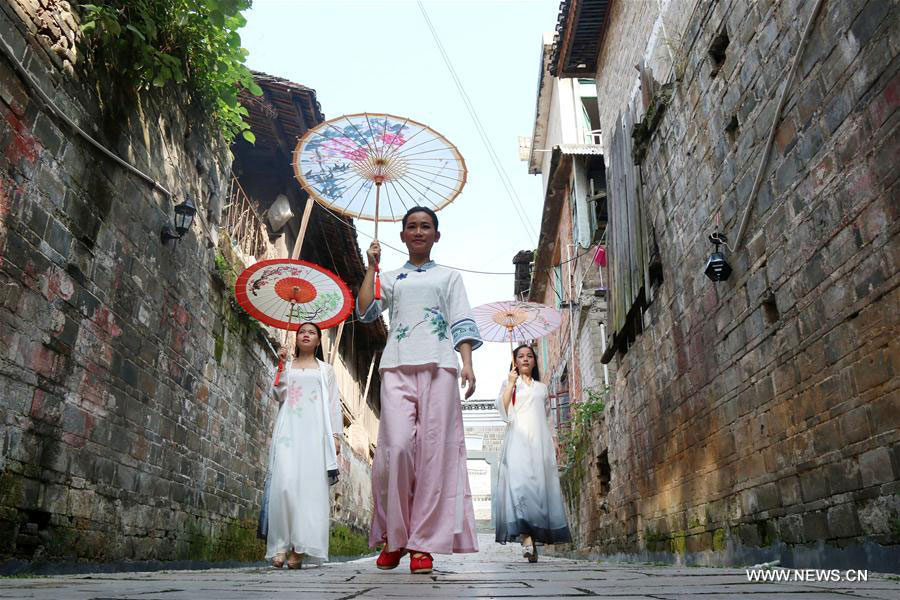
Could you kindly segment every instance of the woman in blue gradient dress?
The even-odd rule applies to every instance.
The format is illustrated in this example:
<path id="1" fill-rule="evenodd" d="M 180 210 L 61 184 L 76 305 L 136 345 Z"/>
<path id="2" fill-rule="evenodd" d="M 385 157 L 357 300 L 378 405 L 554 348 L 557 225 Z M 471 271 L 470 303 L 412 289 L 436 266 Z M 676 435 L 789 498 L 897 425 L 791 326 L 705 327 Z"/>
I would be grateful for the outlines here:
<path id="1" fill-rule="evenodd" d="M 537 544 L 570 543 L 571 537 L 567 522 L 559 480 L 554 444 L 549 425 L 548 387 L 539 380 L 539 373 L 533 348 L 523 344 L 513 351 L 514 366 L 497 399 L 496 406 L 507 425 L 499 461 L 497 490 L 492 503 L 492 512 L 497 542 L 521 541 L 524 555 L 530 562 L 537 562 Z"/>

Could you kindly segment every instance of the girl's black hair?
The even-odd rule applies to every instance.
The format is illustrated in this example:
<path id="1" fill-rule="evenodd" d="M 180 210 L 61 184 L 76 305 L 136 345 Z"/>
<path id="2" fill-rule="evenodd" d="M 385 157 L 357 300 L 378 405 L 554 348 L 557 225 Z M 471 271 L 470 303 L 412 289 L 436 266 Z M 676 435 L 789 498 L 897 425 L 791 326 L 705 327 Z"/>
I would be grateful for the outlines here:
<path id="1" fill-rule="evenodd" d="M 409 216 L 417 212 L 424 212 L 430 216 L 433 222 L 434 227 L 435 231 L 438 231 L 438 218 L 436 214 L 432 209 L 422 206 L 415 206 L 408 209 L 408 210 L 402 219 L 402 226 L 404 230 Z"/>
<path id="2" fill-rule="evenodd" d="M 297 331 L 298 335 L 301 327 L 305 325 L 310 325 L 314 327 L 317 332 L 319 342 L 314 353 L 315 357 L 324 361 L 324 355 L 322 349 L 322 336 L 323 336 L 321 328 L 315 323 L 311 322 L 303 322 L 298 325 Z M 294 357 L 299 356 L 299 350 L 295 337 Z"/>
<path id="3" fill-rule="evenodd" d="M 512 367 L 517 369 L 515 360 L 519 350 L 523 348 L 527 348 L 531 351 L 534 361 L 534 365 L 532 369 L 531 376 L 533 380 L 540 381 L 540 375 L 538 366 L 536 352 L 535 354 L 534 348 L 527 344 L 521 344 L 513 350 L 512 355 L 513 362 L 512 363 Z"/>

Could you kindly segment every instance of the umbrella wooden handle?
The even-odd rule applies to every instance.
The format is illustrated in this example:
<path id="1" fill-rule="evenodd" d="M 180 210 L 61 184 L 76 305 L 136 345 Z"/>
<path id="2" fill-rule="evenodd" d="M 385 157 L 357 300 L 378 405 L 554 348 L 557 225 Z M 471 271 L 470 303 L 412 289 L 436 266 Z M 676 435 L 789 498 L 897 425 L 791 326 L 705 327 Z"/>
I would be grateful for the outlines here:
<path id="1" fill-rule="evenodd" d="M 380 189 L 384 181 L 384 177 L 382 174 L 381 167 L 378 167 L 376 176 L 374 180 L 376 185 L 375 210 L 374 231 L 374 241 L 378 241 L 379 210 L 380 198 Z M 380 266 L 376 263 L 375 271 L 374 294 L 374 299 L 380 301 L 381 297 Z"/>

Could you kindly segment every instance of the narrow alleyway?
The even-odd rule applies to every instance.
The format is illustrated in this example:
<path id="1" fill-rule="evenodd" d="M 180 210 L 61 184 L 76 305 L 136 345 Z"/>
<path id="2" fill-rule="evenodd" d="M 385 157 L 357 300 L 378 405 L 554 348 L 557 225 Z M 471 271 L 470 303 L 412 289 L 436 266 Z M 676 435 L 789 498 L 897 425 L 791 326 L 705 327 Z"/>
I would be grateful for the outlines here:
<path id="1" fill-rule="evenodd" d="M 602 565 L 593 562 L 544 557 L 536 565 L 523 562 L 515 546 L 501 546 L 493 542 L 490 534 L 480 534 L 480 554 L 438 558 L 439 570 L 429 576 L 413 576 L 406 571 L 407 560 L 395 572 L 375 570 L 373 558 L 294 571 L 276 571 L 266 568 L 63 576 L 29 579 L 0 579 L 0 598 L 90 600 L 134 599 L 175 600 L 223 600 L 278 597 L 338 599 L 368 598 L 513 598 L 613 597 L 620 600 L 639 599 L 677 599 L 697 597 L 712 600 L 740 597 L 754 600 L 786 598 L 788 594 L 800 594 L 803 600 L 821 600 L 857 598 L 894 599 L 900 592 L 900 581 L 870 576 L 868 583 L 749 583 L 743 569 L 681 568 L 662 566 Z"/>

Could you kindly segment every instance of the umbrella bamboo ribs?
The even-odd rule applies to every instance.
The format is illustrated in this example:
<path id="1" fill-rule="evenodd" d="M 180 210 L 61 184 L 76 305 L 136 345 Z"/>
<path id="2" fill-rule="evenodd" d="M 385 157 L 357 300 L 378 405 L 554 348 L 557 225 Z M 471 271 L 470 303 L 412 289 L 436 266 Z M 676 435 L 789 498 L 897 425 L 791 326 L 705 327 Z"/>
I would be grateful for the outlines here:
<path id="1" fill-rule="evenodd" d="M 481 305 L 474 308 L 472 314 L 484 341 L 508 342 L 512 353 L 514 342 L 529 342 L 548 335 L 560 327 L 562 320 L 562 313 L 557 309 L 538 303 L 519 301 L 500 301 Z"/>
<path id="2" fill-rule="evenodd" d="M 459 195 L 467 179 L 466 164 L 458 149 L 443 136 L 427 126 L 409 118 L 383 113 L 358 113 L 327 120 L 310 129 L 299 139 L 291 159 L 296 179 L 311 198 L 325 207 L 347 217 L 374 221 L 374 241 L 379 240 L 379 221 L 400 221 L 407 210 L 414 206 L 425 206 L 436 211 L 450 203 Z M 375 299 L 381 299 L 380 265 L 375 264 Z M 301 224 L 301 234 L 294 249 L 294 257 L 298 257 L 304 228 Z M 383 212 L 383 203 L 387 204 L 387 212 Z M 370 207 L 374 199 L 374 212 Z"/>
<path id="3" fill-rule="evenodd" d="M 235 285 L 235 295 L 239 304 L 250 316 L 267 325 L 290 332 L 297 330 L 303 322 L 312 322 L 322 330 L 339 325 L 335 346 L 339 343 L 345 320 L 352 310 L 352 299 L 348 286 L 336 275 L 320 266 L 297 259 L 274 259 L 259 262 L 247 268 L 239 275 Z M 280 359 L 275 384 L 279 383 L 284 361 Z M 333 363 L 337 353 L 335 348 L 330 354 L 329 359 Z"/>

